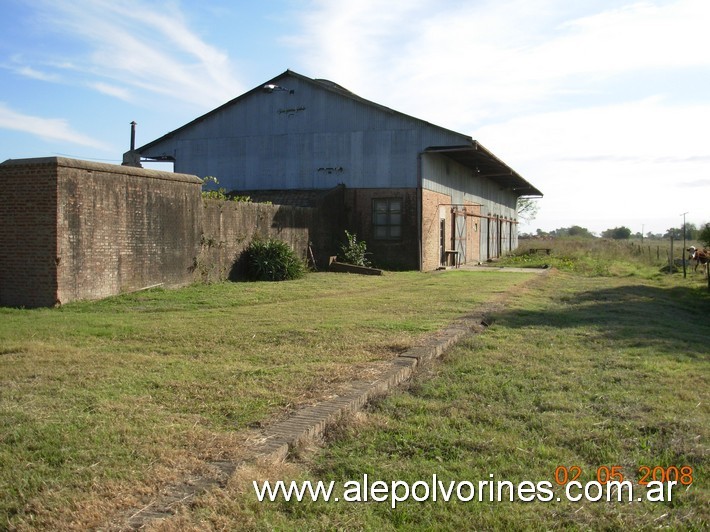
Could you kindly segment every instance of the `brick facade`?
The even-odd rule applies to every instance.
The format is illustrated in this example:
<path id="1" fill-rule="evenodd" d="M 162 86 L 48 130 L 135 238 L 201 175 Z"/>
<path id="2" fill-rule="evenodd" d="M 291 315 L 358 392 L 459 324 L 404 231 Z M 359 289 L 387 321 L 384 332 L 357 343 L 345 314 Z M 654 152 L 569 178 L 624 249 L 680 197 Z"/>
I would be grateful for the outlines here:
<path id="1" fill-rule="evenodd" d="M 456 241 L 459 236 L 465 236 L 465 253 L 458 258 L 462 264 L 477 263 L 480 255 L 481 221 L 481 206 L 471 202 L 453 205 L 451 196 L 445 194 L 424 189 L 422 193 L 422 270 L 431 271 L 443 265 L 441 253 L 441 220 L 444 220 L 444 243 L 447 250 L 461 249 L 461 245 Z M 466 224 L 464 229 L 460 224 Z M 456 217 L 461 218 L 457 223 Z"/>
<path id="2" fill-rule="evenodd" d="M 450 208 L 445 205 L 451 204 L 451 197 L 447 195 L 431 191 L 425 189 L 422 192 L 422 270 L 427 271 L 435 270 L 441 265 L 440 248 L 440 218 L 445 218 L 445 228 L 451 228 L 451 219 Z"/>
<path id="3" fill-rule="evenodd" d="M 376 265 L 389 269 L 419 269 L 419 243 L 417 193 L 416 189 L 406 188 L 397 188 L 393 189 L 344 189 L 344 201 L 346 212 L 347 226 L 358 235 L 358 239 L 366 241 L 368 251 L 372 253 L 372 260 Z M 402 201 L 401 224 L 401 237 L 393 240 L 381 240 L 376 237 L 373 227 L 373 202 L 377 199 L 398 199 Z"/>

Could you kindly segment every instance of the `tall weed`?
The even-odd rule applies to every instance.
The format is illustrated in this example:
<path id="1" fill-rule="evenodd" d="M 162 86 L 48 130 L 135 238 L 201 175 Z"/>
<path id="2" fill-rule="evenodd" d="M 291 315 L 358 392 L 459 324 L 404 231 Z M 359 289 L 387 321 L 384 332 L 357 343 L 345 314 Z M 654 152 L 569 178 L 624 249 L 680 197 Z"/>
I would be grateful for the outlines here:
<path id="1" fill-rule="evenodd" d="M 591 277 L 606 276 L 615 276 L 620 277 L 631 276 L 649 279 L 661 276 L 665 267 L 667 272 L 670 255 L 670 241 L 648 241 L 644 242 L 581 238 L 559 238 L 550 241 L 521 240 L 519 248 L 514 253 L 502 258 L 497 264 L 503 266 L 530 267 L 553 267 L 563 271 L 572 272 Z M 673 257 L 677 260 L 683 257 L 682 243 L 674 243 Z M 550 249 L 549 255 L 543 250 Z"/>

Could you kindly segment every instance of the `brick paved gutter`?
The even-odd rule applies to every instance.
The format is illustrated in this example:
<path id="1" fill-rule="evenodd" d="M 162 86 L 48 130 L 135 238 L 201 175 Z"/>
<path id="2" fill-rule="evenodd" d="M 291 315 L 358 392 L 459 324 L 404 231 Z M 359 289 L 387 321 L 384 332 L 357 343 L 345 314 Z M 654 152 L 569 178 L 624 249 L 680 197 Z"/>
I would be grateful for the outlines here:
<path id="1" fill-rule="evenodd" d="M 418 367 L 432 362 L 465 337 L 485 330 L 490 322 L 490 316 L 503 308 L 509 293 L 505 293 L 497 300 L 458 320 L 385 364 L 372 380 L 353 382 L 335 397 L 301 409 L 288 418 L 264 428 L 251 446 L 250 458 L 240 463 L 223 461 L 210 463 L 215 471 L 215 477 L 194 478 L 178 486 L 174 486 L 160 497 L 128 517 L 121 528 L 140 529 L 152 520 L 168 518 L 175 514 L 177 506 L 187 503 L 192 498 L 215 486 L 224 487 L 231 476 L 238 468 L 251 463 L 275 463 L 286 460 L 290 451 L 324 434 L 329 426 L 348 414 L 356 412 L 365 406 L 371 399 L 385 395 L 389 390 L 410 379 Z M 551 271 L 546 269 L 524 271 L 542 274 Z M 527 285 L 538 276 L 522 284 Z M 518 269 L 505 269 L 512 272 Z"/>

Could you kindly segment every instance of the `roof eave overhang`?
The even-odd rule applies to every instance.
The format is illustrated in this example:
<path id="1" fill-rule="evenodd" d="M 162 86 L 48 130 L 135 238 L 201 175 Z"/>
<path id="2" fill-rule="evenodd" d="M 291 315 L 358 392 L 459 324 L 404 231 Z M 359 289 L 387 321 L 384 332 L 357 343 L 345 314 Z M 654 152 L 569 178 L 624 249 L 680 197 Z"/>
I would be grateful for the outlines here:
<path id="1" fill-rule="evenodd" d="M 424 153 L 439 153 L 473 170 L 475 176 L 487 178 L 499 184 L 502 188 L 513 192 L 520 196 L 543 196 L 542 192 L 535 187 L 478 142 L 474 140 L 470 144 L 454 146 L 433 146 L 425 149 Z"/>

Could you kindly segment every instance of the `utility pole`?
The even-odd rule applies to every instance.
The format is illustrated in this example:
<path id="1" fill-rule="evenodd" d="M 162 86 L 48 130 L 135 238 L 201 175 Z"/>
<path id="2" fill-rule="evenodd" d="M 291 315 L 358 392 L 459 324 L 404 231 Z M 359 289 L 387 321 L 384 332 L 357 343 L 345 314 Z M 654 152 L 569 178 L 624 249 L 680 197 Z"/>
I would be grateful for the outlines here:
<path id="1" fill-rule="evenodd" d="M 689 212 L 686 212 L 682 214 L 683 218 L 683 275 L 685 279 L 687 277 L 686 270 L 686 252 L 687 254 L 686 247 L 686 216 Z"/>

